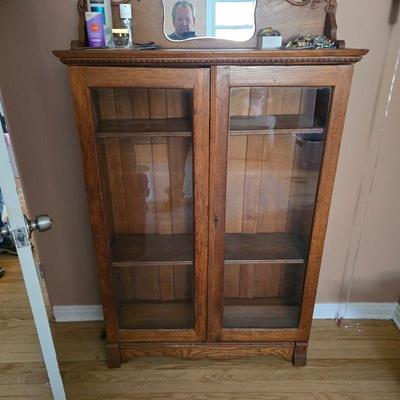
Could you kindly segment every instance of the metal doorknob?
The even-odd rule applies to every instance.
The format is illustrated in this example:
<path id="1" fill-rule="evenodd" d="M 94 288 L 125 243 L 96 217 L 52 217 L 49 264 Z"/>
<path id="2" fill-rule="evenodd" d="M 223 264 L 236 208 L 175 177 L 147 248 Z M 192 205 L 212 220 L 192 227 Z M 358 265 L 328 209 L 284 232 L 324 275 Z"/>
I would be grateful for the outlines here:
<path id="1" fill-rule="evenodd" d="M 38 215 L 34 220 L 30 220 L 25 216 L 26 227 L 29 233 L 29 236 L 31 236 L 31 233 L 36 230 L 39 232 L 43 232 L 48 230 L 51 229 L 52 225 L 52 219 L 47 215 Z"/>
<path id="2" fill-rule="evenodd" d="M 30 239 L 31 233 L 36 230 L 39 232 L 43 232 L 51 229 L 52 225 L 52 219 L 47 215 L 38 215 L 34 220 L 30 220 L 24 215 L 25 221 L 26 230 L 28 233 Z M 0 239 L 3 237 L 8 237 L 8 236 L 12 237 L 9 225 L 5 224 L 0 230 Z M 20 229 L 17 230 L 20 231 Z"/>

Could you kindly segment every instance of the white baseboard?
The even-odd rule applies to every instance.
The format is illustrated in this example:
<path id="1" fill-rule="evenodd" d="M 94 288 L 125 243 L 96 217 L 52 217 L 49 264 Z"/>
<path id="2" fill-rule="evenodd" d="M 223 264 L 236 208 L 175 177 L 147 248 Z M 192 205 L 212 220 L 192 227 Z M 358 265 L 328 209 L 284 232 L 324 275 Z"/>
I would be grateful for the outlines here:
<path id="1" fill-rule="evenodd" d="M 53 311 L 56 322 L 63 322 L 86 321 L 99 321 L 103 320 L 103 311 L 101 305 L 65 305 L 61 306 L 54 306 Z"/>
<path id="2" fill-rule="evenodd" d="M 396 303 L 348 303 L 344 317 L 345 319 L 375 319 L 388 320 L 392 319 L 400 330 L 400 305 Z M 66 306 L 53 306 L 54 317 L 57 322 L 90 321 L 98 321 L 103 320 L 103 314 L 101 305 L 70 305 Z M 323 303 L 315 305 L 313 319 L 335 319 L 340 309 L 340 304 L 336 303 L 330 303 L 326 304 Z M 342 312 L 344 312 L 344 307 L 342 306 Z"/>
<path id="3" fill-rule="evenodd" d="M 400 304 L 397 304 L 395 310 L 394 316 L 393 317 L 393 321 L 399 330 L 400 330 Z"/>
<path id="4" fill-rule="evenodd" d="M 313 317 L 315 319 L 334 319 L 339 316 L 349 319 L 374 319 L 389 320 L 394 318 L 397 303 L 348 303 L 346 307 L 337 303 L 330 303 L 326 304 L 322 303 L 315 305 Z M 345 315 L 338 315 L 339 312 Z"/>

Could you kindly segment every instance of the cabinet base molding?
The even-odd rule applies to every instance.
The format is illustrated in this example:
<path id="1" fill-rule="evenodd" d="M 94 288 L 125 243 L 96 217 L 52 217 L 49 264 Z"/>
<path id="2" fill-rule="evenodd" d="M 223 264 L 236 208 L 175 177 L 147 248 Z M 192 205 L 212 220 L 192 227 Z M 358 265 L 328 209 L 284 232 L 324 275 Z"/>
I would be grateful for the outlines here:
<path id="1" fill-rule="evenodd" d="M 120 347 L 121 357 L 121 361 L 125 362 L 134 357 L 142 357 L 153 356 L 158 357 L 162 356 L 192 359 L 201 359 L 206 358 L 219 360 L 264 355 L 273 355 L 282 357 L 288 361 L 292 361 L 295 348 L 295 343 L 291 342 L 278 342 L 280 343 L 256 344 L 231 344 L 233 343 L 225 344 L 198 344 L 185 344 L 165 343 L 154 344 L 132 343 L 121 343 Z"/>

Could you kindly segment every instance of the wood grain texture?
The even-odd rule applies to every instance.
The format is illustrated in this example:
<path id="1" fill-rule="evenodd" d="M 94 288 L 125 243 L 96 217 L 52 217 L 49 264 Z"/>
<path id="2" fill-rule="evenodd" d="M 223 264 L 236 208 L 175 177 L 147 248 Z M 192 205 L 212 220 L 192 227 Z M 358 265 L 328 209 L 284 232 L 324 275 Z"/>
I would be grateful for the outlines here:
<path id="1" fill-rule="evenodd" d="M 110 268 L 111 255 L 110 252 L 110 246 L 107 242 L 107 229 L 105 225 L 104 213 L 104 205 L 102 202 L 102 193 L 100 177 L 100 170 L 97 155 L 97 149 L 95 139 L 95 128 L 92 118 L 86 118 L 91 115 L 92 106 L 85 73 L 80 69 L 72 66 L 69 71 L 72 89 L 80 139 L 82 157 L 85 171 L 85 176 L 86 190 L 88 199 L 93 239 L 96 252 L 96 258 L 102 296 L 102 300 L 104 315 L 107 327 L 107 338 L 110 343 L 115 343 L 118 339 L 115 296 Z"/>
<path id="2" fill-rule="evenodd" d="M 262 345 L 260 344 L 248 344 L 240 347 L 232 345 L 226 345 L 198 344 L 195 346 L 190 346 L 178 344 L 148 345 L 132 344 L 126 343 L 122 345 L 122 356 L 126 358 L 149 356 L 156 356 L 177 357 L 195 360 L 196 359 L 207 358 L 217 360 L 229 359 L 253 356 L 268 355 L 280 356 L 289 361 L 292 357 L 294 346 L 292 343 L 271 343 Z"/>
<path id="3" fill-rule="evenodd" d="M 113 301 L 104 304 L 109 345 L 108 356 L 110 365 L 118 365 L 118 340 L 124 343 L 123 358 L 134 355 L 138 342 L 157 343 L 158 353 L 164 345 L 163 355 L 170 351 L 166 343 L 187 343 L 188 357 L 201 349 L 193 345 L 202 342 L 227 342 L 238 352 L 250 343 L 269 347 L 274 342 L 289 342 L 291 356 L 296 342 L 295 365 L 304 364 L 332 189 L 351 76 L 352 66 L 335 64 L 349 64 L 362 56 L 363 52 L 338 50 L 311 52 L 307 62 L 307 52 L 252 52 L 219 51 L 201 52 L 172 50 L 135 55 L 121 52 L 66 53 L 72 63 L 110 62 L 110 67 L 70 67 L 85 163 L 93 230 L 98 247 L 102 285 L 106 298 Z M 296 160 L 296 135 L 321 133 L 325 124 L 319 103 L 327 104 L 320 87 L 333 87 L 332 113 L 327 130 L 327 145 L 324 155 L 308 264 L 305 271 L 307 239 L 291 227 L 287 212 L 292 193 L 291 180 Z M 100 174 L 105 175 L 97 163 L 96 143 L 100 143 L 109 170 L 108 179 L 101 192 Z M 122 63 L 146 65 L 150 60 L 156 65 L 202 65 L 208 68 L 121 68 Z M 110 191 L 113 228 L 106 227 L 105 211 L 104 188 Z M 114 284 L 119 290 L 121 330 L 116 329 Z M 219 351 L 217 344 L 208 344 L 203 356 Z M 83 120 L 93 104 L 94 120 Z M 111 236 L 115 236 L 112 250 L 114 257 L 110 260 Z M 318 177 L 314 172 L 310 179 L 316 184 Z M 266 66 L 283 62 L 286 66 Z M 110 269 L 115 269 L 113 282 Z"/>
<path id="4" fill-rule="evenodd" d="M 216 65 L 280 65 L 284 66 L 291 65 L 345 65 L 357 63 L 369 52 L 364 49 L 340 49 L 306 50 L 276 50 L 272 51 L 254 50 L 209 50 L 195 50 L 187 49 L 183 51 L 170 49 L 141 52 L 108 49 L 104 50 L 91 49 L 89 50 L 58 50 L 53 52 L 65 65 L 98 66 L 130 66 L 134 65 L 138 67 L 147 66 L 151 67 L 164 66 L 172 67 L 179 66 L 194 67 Z M 164 85 L 165 89 L 172 86 Z"/>

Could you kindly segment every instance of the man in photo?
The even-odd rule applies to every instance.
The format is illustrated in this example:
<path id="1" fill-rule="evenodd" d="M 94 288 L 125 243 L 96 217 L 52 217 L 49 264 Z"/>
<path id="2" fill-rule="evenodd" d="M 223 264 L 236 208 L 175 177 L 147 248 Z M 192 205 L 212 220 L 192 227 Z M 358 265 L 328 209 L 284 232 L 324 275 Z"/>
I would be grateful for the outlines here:
<path id="1" fill-rule="evenodd" d="M 172 16 L 173 24 L 175 28 L 175 32 L 168 35 L 169 38 L 173 40 L 182 40 L 187 39 L 192 37 L 196 37 L 196 33 L 193 29 L 195 25 L 195 10 L 193 4 L 186 0 L 182 0 L 175 3 L 172 9 Z"/>

